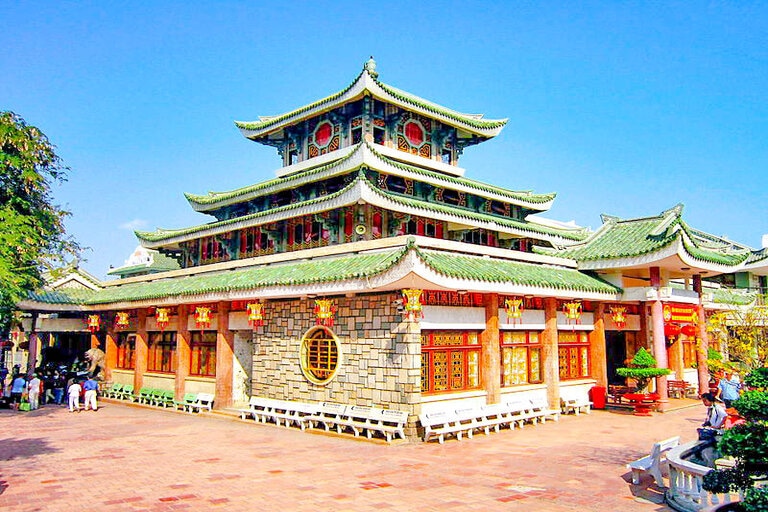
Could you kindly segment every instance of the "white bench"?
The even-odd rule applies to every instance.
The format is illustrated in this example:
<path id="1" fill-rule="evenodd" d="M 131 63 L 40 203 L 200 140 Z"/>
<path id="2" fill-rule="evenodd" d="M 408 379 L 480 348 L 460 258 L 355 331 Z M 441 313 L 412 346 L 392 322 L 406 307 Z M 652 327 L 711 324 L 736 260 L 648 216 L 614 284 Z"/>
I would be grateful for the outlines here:
<path id="1" fill-rule="evenodd" d="M 530 400 L 517 399 L 508 402 L 504 405 L 508 408 L 518 427 L 521 428 L 528 422 L 535 424 L 539 420 L 539 416 L 533 411 L 533 407 Z"/>
<path id="2" fill-rule="evenodd" d="M 199 412 L 203 410 L 211 411 L 214 400 L 214 395 L 206 393 L 198 393 L 194 401 L 187 403 L 183 403 L 183 410 L 190 413 L 195 412 Z"/>
<path id="3" fill-rule="evenodd" d="M 591 411 L 592 402 L 588 400 L 588 397 L 585 391 L 581 388 L 562 387 L 560 391 L 561 403 L 561 410 L 563 414 L 567 414 L 572 411 L 575 415 L 579 415 L 582 412 L 589 414 Z"/>
<path id="4" fill-rule="evenodd" d="M 249 399 L 249 407 L 246 409 L 239 409 L 241 419 L 246 419 L 247 416 L 251 416 L 255 421 L 262 423 L 273 422 L 278 426 L 282 425 L 288 427 L 295 424 L 303 430 L 309 425 L 311 425 L 311 419 L 318 409 L 318 405 L 304 402 L 281 400 L 254 396 Z"/>
<path id="5" fill-rule="evenodd" d="M 467 433 L 468 437 L 472 438 L 472 429 L 468 430 L 460 421 L 454 410 L 441 410 L 428 413 L 423 413 L 419 416 L 421 424 L 425 429 L 424 437 L 424 441 L 427 442 L 433 437 L 437 437 L 440 444 L 444 443 L 445 436 L 449 434 L 455 434 L 460 441 L 464 433 Z"/>
<path id="6" fill-rule="evenodd" d="M 663 487 L 662 467 L 666 462 L 666 452 L 671 449 L 679 445 L 680 436 L 676 436 L 653 444 L 651 454 L 631 462 L 626 467 L 632 471 L 632 483 L 636 485 L 640 484 L 640 477 L 643 471 L 650 473 L 659 487 Z"/>
<path id="7" fill-rule="evenodd" d="M 356 437 L 364 430 L 368 438 L 372 439 L 372 434 L 377 432 L 383 435 L 389 443 L 395 435 L 399 435 L 401 439 L 405 439 L 404 429 L 408 416 L 408 412 L 393 410 L 361 406 L 347 406 L 341 417 L 336 419 L 337 425 L 349 426 Z"/>
<path id="8" fill-rule="evenodd" d="M 530 399 L 531 406 L 530 413 L 533 415 L 543 423 L 548 419 L 555 421 L 559 421 L 561 410 L 550 408 L 545 400 L 539 399 Z"/>

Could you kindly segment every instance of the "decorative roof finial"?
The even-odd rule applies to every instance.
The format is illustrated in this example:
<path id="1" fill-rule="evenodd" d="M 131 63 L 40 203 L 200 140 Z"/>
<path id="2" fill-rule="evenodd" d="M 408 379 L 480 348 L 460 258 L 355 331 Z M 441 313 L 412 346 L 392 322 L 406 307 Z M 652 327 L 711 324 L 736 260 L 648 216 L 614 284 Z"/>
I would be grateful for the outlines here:
<path id="1" fill-rule="evenodd" d="M 373 56 L 371 56 L 369 60 L 365 63 L 364 68 L 369 74 L 374 79 L 378 77 L 378 73 L 376 71 L 376 63 Z"/>

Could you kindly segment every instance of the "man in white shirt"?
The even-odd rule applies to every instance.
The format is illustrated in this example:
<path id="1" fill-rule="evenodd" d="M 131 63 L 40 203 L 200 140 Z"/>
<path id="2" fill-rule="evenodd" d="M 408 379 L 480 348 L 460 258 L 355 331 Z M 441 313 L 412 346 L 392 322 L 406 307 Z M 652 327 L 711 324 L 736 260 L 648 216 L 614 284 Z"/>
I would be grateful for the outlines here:
<path id="1" fill-rule="evenodd" d="M 714 394 L 710 393 L 705 393 L 701 395 L 702 402 L 707 408 L 707 416 L 703 426 L 715 429 L 720 429 L 727 416 L 727 414 L 724 408 L 721 404 L 717 403 Z"/>

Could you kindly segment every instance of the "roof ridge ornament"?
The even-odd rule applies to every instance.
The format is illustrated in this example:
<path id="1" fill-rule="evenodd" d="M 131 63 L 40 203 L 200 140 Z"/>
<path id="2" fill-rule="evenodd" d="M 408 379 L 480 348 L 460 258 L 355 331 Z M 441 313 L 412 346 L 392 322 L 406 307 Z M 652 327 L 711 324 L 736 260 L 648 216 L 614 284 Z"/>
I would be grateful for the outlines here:
<path id="1" fill-rule="evenodd" d="M 372 78 L 377 79 L 379 74 L 376 72 L 376 63 L 373 56 L 371 55 L 368 61 L 365 63 L 363 68 Z"/>

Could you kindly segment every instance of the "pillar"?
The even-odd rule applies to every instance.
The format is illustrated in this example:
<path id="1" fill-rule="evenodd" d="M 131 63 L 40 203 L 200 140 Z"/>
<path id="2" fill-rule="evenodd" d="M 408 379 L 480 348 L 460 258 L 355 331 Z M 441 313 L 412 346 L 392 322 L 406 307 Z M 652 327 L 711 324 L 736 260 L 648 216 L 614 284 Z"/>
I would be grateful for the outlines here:
<path id="1" fill-rule="evenodd" d="M 182 400 L 185 393 L 185 389 L 186 379 L 189 374 L 191 357 L 191 349 L 190 345 L 191 339 L 190 332 L 188 328 L 188 306 L 182 305 L 178 309 L 178 324 L 176 340 L 176 370 L 174 386 L 174 394 L 176 400 Z"/>
<path id="2" fill-rule="evenodd" d="M 492 293 L 485 296 L 485 307 L 486 327 L 481 336 L 482 350 L 481 373 L 483 382 L 483 386 L 486 392 L 486 400 L 488 404 L 500 403 L 501 374 L 500 357 L 499 328 L 499 299 L 498 294 Z"/>
<path id="3" fill-rule="evenodd" d="M 98 335 L 96 332 L 92 332 L 90 338 L 90 348 L 100 348 L 101 344 L 99 340 Z"/>
<path id="4" fill-rule="evenodd" d="M 664 332 L 663 306 L 661 301 L 657 299 L 653 301 L 651 308 L 653 345 L 653 354 L 657 362 L 657 367 L 662 368 L 668 368 L 666 341 Z M 660 396 L 661 400 L 660 409 L 663 411 L 666 405 L 668 397 L 667 388 L 667 376 L 660 376 L 656 378 L 656 391 Z"/>
<path id="5" fill-rule="evenodd" d="M 117 336 L 112 325 L 110 325 L 107 330 L 105 341 L 105 368 L 103 369 L 105 382 L 112 382 L 112 369 L 117 365 Z"/>
<path id="6" fill-rule="evenodd" d="M 38 317 L 37 312 L 33 312 L 31 322 L 30 333 L 28 339 L 28 350 L 27 373 L 29 376 L 34 372 L 37 365 L 38 354 L 40 347 L 39 337 L 36 331 L 36 321 Z"/>
<path id="7" fill-rule="evenodd" d="M 709 373 L 707 361 L 708 360 L 709 338 L 706 328 L 706 316 L 703 304 L 701 275 L 697 274 L 693 278 L 693 287 L 695 292 L 698 293 L 699 299 L 697 310 L 698 324 L 697 322 L 698 336 L 696 350 L 698 385 L 699 395 L 709 391 Z"/>
<path id="8" fill-rule="evenodd" d="M 595 309 L 594 316 L 594 329 L 589 334 L 588 338 L 590 346 L 590 372 L 592 377 L 596 379 L 596 386 L 607 387 L 608 383 L 607 374 L 607 360 L 604 316 L 605 312 L 605 307 L 603 303 L 598 303 Z"/>
<path id="9" fill-rule="evenodd" d="M 146 326 L 147 318 L 147 309 L 140 309 L 137 314 L 137 324 L 135 353 L 134 384 L 134 391 L 137 395 L 143 384 L 143 377 L 147 370 L 148 348 L 149 339 Z"/>
<path id="10" fill-rule="evenodd" d="M 549 406 L 556 409 L 560 407 L 559 364 L 557 318 L 557 300 L 554 298 L 544 298 L 545 316 L 545 328 L 542 334 L 542 363 L 543 377 L 547 387 L 547 399 Z"/>
<path id="11" fill-rule="evenodd" d="M 215 396 L 214 404 L 216 409 L 223 409 L 232 405 L 233 379 L 234 349 L 234 332 L 229 330 L 229 312 L 230 306 L 228 302 L 219 302 L 217 310 L 217 327 L 216 360 L 216 373 Z"/>

